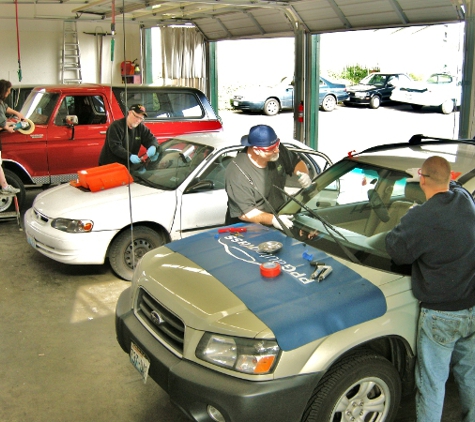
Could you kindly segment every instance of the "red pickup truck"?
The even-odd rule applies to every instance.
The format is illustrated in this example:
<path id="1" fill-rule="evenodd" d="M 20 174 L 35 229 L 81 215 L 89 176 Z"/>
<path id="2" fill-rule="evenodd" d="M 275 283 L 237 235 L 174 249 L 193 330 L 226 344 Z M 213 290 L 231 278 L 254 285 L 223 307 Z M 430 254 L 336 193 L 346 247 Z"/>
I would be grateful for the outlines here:
<path id="1" fill-rule="evenodd" d="M 25 185 L 43 185 L 56 184 L 76 179 L 78 170 L 97 166 L 100 152 L 105 139 L 106 131 L 111 122 L 124 117 L 127 107 L 136 103 L 145 104 L 148 116 L 144 122 L 160 142 L 180 134 L 222 130 L 222 123 L 206 97 L 199 89 L 183 87 L 121 86 L 114 87 L 91 84 L 78 85 L 48 85 L 35 87 L 24 103 L 21 112 L 36 125 L 33 133 L 25 135 L 18 132 L 2 134 L 2 152 L 3 166 L 8 183 L 20 189 L 18 200 L 21 205 L 25 197 Z M 11 198 L 0 198 L 0 213 L 12 209 Z M 70 116 L 77 116 L 77 124 L 71 124 Z"/>

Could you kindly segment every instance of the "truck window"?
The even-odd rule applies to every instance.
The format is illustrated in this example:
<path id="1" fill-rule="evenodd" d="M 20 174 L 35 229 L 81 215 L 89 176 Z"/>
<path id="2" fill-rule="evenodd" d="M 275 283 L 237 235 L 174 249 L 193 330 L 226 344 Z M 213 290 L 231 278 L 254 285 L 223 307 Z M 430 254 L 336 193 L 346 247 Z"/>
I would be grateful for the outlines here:
<path id="1" fill-rule="evenodd" d="M 148 116 L 145 120 L 152 120 L 163 119 L 168 120 L 188 118 L 197 118 L 201 119 L 204 115 L 204 113 L 200 103 L 196 96 L 192 93 L 180 92 L 182 93 L 167 93 L 149 91 L 132 92 L 129 90 L 127 94 L 127 104 L 129 107 L 133 104 L 143 104 L 147 111 Z M 121 92 L 120 95 L 122 104 L 125 104 L 125 92 Z"/>
<path id="2" fill-rule="evenodd" d="M 98 96 L 76 96 L 68 96 L 64 98 L 59 108 L 55 120 L 55 124 L 59 126 L 65 126 L 65 119 L 67 115 L 76 115 L 78 118 L 78 125 L 101 124 L 106 122 L 106 114 L 104 108 L 104 102 L 102 97 Z"/>
<path id="3" fill-rule="evenodd" d="M 22 111 L 26 118 L 29 118 L 33 123 L 41 125 L 47 124 L 50 118 L 59 97 L 59 94 L 50 94 L 43 91 L 37 91 L 28 97 L 22 109 Z"/>

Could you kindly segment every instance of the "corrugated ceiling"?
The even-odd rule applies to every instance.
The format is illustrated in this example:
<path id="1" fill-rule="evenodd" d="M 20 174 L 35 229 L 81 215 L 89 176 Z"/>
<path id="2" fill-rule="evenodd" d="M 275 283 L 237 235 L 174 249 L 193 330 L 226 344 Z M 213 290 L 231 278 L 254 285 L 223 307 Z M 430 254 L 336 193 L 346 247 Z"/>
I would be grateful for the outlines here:
<path id="1" fill-rule="evenodd" d="M 225 0 L 189 1 L 185 2 L 125 0 L 98 0 L 81 6 L 77 5 L 70 10 L 79 18 L 98 17 L 110 20 L 115 9 L 116 19 L 132 20 L 146 27 L 159 25 L 182 24 L 194 24 L 208 40 L 216 41 L 220 40 L 262 37 L 292 36 L 298 27 L 309 33 L 323 33 L 349 30 L 456 22 L 464 20 L 463 0 L 291 0 L 287 1 L 235 0 Z M 68 4 L 68 0 L 63 0 L 62 4 Z"/>
<path id="2" fill-rule="evenodd" d="M 277 1 L 255 0 L 202 0 L 180 1 L 138 0 L 1 0 L 3 18 L 14 18 L 14 4 L 19 6 L 21 19 L 67 19 L 111 21 L 114 15 L 116 22 L 131 21 L 146 27 L 165 25 L 195 25 L 208 40 L 213 41 L 233 39 L 293 36 L 298 29 L 313 34 L 363 29 L 370 29 L 459 22 L 464 20 L 464 7 L 473 0 L 299 0 Z"/>

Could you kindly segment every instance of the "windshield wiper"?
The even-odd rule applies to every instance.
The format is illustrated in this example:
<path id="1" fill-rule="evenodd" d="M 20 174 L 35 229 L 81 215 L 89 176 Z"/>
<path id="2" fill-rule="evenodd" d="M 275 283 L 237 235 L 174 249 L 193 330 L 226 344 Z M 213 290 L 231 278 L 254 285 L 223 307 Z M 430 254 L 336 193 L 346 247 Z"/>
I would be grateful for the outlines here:
<path id="1" fill-rule="evenodd" d="M 284 193 L 288 198 L 292 200 L 308 212 L 314 217 L 322 223 L 322 224 L 334 241 L 342 250 L 351 261 L 358 264 L 361 264 L 357 257 L 344 245 L 338 240 L 332 232 L 333 232 L 339 236 L 344 240 L 349 243 L 345 236 L 338 231 L 334 226 L 319 215 L 315 211 L 304 204 L 294 196 L 289 194 L 283 189 L 275 185 L 273 186 Z"/>

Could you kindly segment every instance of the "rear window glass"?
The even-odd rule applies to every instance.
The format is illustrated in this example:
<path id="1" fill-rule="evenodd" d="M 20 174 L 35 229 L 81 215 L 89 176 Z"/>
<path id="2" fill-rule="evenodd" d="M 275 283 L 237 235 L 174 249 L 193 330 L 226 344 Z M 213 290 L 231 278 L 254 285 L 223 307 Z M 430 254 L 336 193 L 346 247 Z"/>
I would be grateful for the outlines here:
<path id="1" fill-rule="evenodd" d="M 148 116 L 144 120 L 161 120 L 192 119 L 197 118 L 201 119 L 205 114 L 198 99 L 193 93 L 179 92 L 175 93 L 171 92 L 167 93 L 154 91 L 138 91 L 134 92 L 128 89 L 126 102 L 125 97 L 125 91 L 120 93 L 120 99 L 125 110 L 125 103 L 129 107 L 134 104 L 141 104 L 145 106 Z"/>

